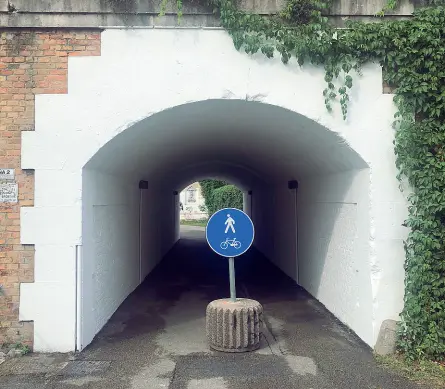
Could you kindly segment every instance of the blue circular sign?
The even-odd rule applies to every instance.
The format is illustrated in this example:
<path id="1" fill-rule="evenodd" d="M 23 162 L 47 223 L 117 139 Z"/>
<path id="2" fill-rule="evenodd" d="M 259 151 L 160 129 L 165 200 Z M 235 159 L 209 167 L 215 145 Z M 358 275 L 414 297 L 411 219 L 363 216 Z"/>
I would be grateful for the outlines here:
<path id="1" fill-rule="evenodd" d="M 252 244 L 254 239 L 254 226 L 252 221 L 248 215 L 242 211 L 234 208 L 225 208 L 213 214 L 208 221 L 206 229 L 206 238 L 209 245 L 217 254 L 226 257 L 236 257 L 246 252 Z"/>

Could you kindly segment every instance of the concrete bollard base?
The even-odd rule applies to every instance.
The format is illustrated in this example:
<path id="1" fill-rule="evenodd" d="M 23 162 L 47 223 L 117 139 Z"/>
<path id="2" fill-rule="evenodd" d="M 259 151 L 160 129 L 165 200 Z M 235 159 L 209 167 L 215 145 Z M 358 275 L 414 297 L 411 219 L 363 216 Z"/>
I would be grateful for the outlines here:
<path id="1" fill-rule="evenodd" d="M 262 306 L 258 301 L 240 298 L 235 301 L 228 299 L 221 299 L 213 301 L 207 306 L 206 315 L 206 328 L 208 341 L 211 349 L 224 352 L 244 352 L 253 351 L 259 348 L 260 344 L 260 338 L 263 326 L 263 310 Z"/>

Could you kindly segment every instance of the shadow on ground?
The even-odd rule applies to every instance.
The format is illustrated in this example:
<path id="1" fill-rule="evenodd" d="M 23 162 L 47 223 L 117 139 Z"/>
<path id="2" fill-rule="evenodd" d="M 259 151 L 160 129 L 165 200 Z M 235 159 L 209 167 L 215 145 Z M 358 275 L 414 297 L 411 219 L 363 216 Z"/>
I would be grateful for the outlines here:
<path id="1" fill-rule="evenodd" d="M 253 249 L 236 260 L 237 297 L 247 297 L 259 300 L 263 305 L 267 323 L 261 349 L 255 352 L 235 355 L 209 351 L 205 336 L 205 310 L 208 303 L 215 299 L 227 297 L 229 293 L 227 261 L 213 253 L 207 246 L 201 229 L 185 228 L 183 237 L 161 263 L 125 301 L 90 345 L 81 353 L 74 355 L 55 354 L 33 355 L 5 362 L 0 368 L 0 387 L 7 389 L 56 389 L 73 388 L 94 389 L 150 389 L 159 388 L 182 389 L 272 389 L 276 388 L 327 389 L 410 389 L 421 387 L 398 377 L 377 366 L 368 347 L 342 325 L 320 304 Z"/>

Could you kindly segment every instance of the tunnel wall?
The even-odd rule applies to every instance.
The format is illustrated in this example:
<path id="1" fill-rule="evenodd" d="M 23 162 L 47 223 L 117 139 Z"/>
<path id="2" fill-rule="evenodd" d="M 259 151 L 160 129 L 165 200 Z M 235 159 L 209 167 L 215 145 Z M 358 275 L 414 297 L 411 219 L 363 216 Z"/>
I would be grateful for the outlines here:
<path id="1" fill-rule="evenodd" d="M 149 274 L 162 258 L 161 236 L 160 229 L 157 228 L 156 221 L 159 221 L 159 207 L 154 206 L 158 201 L 159 195 L 156 197 L 157 192 L 150 188 L 147 190 L 141 190 L 141 208 L 140 212 L 141 222 L 141 232 L 140 236 L 141 250 L 141 279 L 143 279 Z"/>
<path id="2" fill-rule="evenodd" d="M 289 190 L 287 186 L 287 182 L 283 182 L 281 185 L 277 185 L 271 188 L 270 198 L 264 197 L 261 202 L 268 211 L 263 217 L 263 221 L 266 227 L 265 232 L 272 238 L 269 242 L 268 248 L 264 251 L 274 264 L 290 277 L 298 282 L 297 265 L 296 238 L 296 211 L 295 194 L 293 190 Z"/>
<path id="3" fill-rule="evenodd" d="M 126 297 L 132 292 L 139 283 L 139 206 L 140 194 L 137 182 L 128 182 L 121 176 L 106 174 L 96 171 L 83 169 L 83 235 L 82 282 L 82 343 L 87 345 L 107 321 Z"/>
<path id="4" fill-rule="evenodd" d="M 373 340 L 372 315 L 373 307 L 370 272 L 370 265 L 368 260 L 370 235 L 369 214 L 369 169 L 359 171 L 355 170 L 331 175 L 306 178 L 301 180 L 298 192 L 297 209 L 298 215 L 299 237 L 299 280 L 301 285 L 322 303 L 343 322 L 352 328 L 363 339 L 370 344 Z"/>
<path id="5" fill-rule="evenodd" d="M 252 197 L 247 192 L 243 192 L 242 197 L 243 195 L 243 210 L 252 220 L 252 209 L 251 204 L 252 206 Z"/>
<path id="6" fill-rule="evenodd" d="M 175 196 L 174 201 L 174 210 L 175 214 L 174 219 L 174 237 L 173 237 L 175 242 L 179 240 L 180 238 L 180 199 L 179 194 Z"/>
<path id="7" fill-rule="evenodd" d="M 156 184 L 149 182 L 149 186 L 147 190 L 142 190 L 141 217 L 141 280 L 143 280 L 155 267 L 178 239 L 178 233 L 179 211 L 178 202 L 179 196 L 172 196 L 171 191 L 159 190 Z"/>
<path id="8" fill-rule="evenodd" d="M 273 245 L 273 237 L 274 235 L 273 226 L 270 222 L 273 218 L 273 209 L 271 205 L 273 201 L 272 193 L 269 186 L 263 185 L 254 187 L 252 196 L 249 196 L 251 211 L 251 215 L 255 228 L 255 237 L 253 245 L 257 249 L 269 259 L 274 260 Z"/>
<path id="9" fill-rule="evenodd" d="M 166 255 L 179 238 L 179 233 L 176 232 L 178 227 L 179 215 L 179 203 L 176 199 L 180 196 L 172 195 L 171 191 L 169 192 L 164 192 L 162 195 L 163 200 L 165 203 L 165 208 L 163 205 L 163 209 L 167 209 L 171 210 L 162 219 L 162 223 L 161 249 L 161 253 L 162 257 Z M 164 204 L 162 201 L 160 204 Z"/>
<path id="10" fill-rule="evenodd" d="M 122 176 L 107 174 L 99 171 L 83 169 L 83 238 L 82 281 L 82 343 L 88 344 L 125 299 L 156 266 L 176 241 L 174 204 L 175 198 L 152 182 L 147 190 L 140 190 L 136 181 L 124 181 Z"/>

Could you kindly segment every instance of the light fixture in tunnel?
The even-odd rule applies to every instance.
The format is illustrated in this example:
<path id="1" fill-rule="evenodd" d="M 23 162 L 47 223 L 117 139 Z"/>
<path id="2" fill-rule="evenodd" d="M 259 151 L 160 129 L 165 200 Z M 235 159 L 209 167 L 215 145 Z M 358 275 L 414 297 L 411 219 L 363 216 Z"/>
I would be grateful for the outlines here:
<path id="1" fill-rule="evenodd" d="M 298 189 L 299 184 L 297 180 L 290 180 L 292 181 L 288 181 L 288 189 Z"/>
<path id="2" fill-rule="evenodd" d="M 148 189 L 148 181 L 142 180 L 140 181 L 139 182 L 139 189 Z"/>

